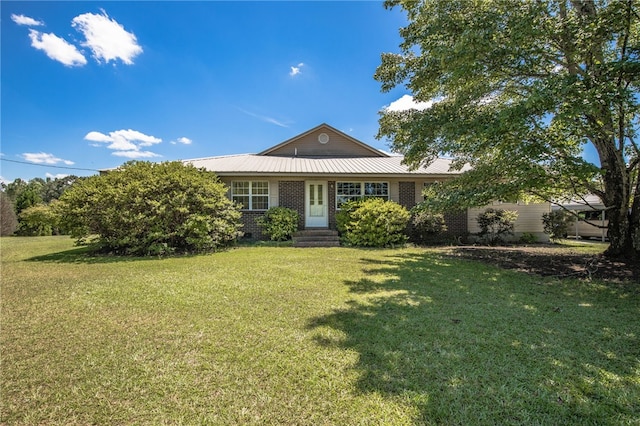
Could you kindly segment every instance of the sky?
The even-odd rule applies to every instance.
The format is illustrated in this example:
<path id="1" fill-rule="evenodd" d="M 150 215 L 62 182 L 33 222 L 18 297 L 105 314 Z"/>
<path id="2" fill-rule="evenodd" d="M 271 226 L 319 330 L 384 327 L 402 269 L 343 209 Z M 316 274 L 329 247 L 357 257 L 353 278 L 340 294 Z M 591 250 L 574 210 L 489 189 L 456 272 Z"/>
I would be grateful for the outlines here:
<path id="1" fill-rule="evenodd" d="M 407 23 L 400 9 L 387 10 L 378 1 L 330 2 L 223 2 L 115 1 L 111 2 L 1 1 L 0 5 L 1 33 L 1 64 L 0 179 L 8 183 L 17 178 L 25 179 L 95 174 L 98 170 L 116 167 L 130 160 L 166 161 L 259 152 L 324 123 L 328 124 L 377 149 L 390 150 L 386 141 L 377 139 L 379 110 L 411 100 L 403 86 L 383 94 L 373 76 L 383 52 L 399 52 L 399 28 Z"/>

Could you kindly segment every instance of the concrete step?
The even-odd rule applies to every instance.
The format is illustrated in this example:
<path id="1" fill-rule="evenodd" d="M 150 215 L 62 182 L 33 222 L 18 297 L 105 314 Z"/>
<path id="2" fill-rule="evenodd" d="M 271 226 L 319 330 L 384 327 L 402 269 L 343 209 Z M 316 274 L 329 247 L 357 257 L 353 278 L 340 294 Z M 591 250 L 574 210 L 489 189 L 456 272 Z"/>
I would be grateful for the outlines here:
<path id="1" fill-rule="evenodd" d="M 295 233 L 293 237 L 293 243 L 294 247 L 336 247 L 340 246 L 340 240 L 337 231 L 326 229 L 306 229 Z"/>
<path id="2" fill-rule="evenodd" d="M 316 236 L 338 236 L 338 232 L 334 230 L 322 228 L 314 228 L 297 231 L 294 235 L 294 237 L 299 236 L 299 237 Z"/>

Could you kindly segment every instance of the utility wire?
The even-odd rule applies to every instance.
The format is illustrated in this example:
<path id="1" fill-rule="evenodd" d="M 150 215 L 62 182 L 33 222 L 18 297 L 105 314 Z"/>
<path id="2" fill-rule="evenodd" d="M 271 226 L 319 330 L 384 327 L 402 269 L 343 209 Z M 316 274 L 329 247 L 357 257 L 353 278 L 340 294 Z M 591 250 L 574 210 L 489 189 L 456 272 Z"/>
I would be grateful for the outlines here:
<path id="1" fill-rule="evenodd" d="M 72 167 L 43 164 L 14 160 L 3 158 L 0 157 L 0 160 L 10 162 L 28 165 L 35 166 L 54 168 L 63 169 L 74 170 L 91 171 L 97 172 L 101 171 L 96 169 L 82 168 Z"/>

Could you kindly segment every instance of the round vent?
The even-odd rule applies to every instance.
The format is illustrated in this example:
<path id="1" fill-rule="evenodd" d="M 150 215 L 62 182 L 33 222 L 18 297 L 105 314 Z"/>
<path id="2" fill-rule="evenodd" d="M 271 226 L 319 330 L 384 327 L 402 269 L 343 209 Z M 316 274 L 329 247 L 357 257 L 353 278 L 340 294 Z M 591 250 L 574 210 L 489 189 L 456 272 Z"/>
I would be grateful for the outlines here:
<path id="1" fill-rule="evenodd" d="M 329 142 L 329 137 L 326 133 L 322 133 L 318 136 L 318 140 L 321 144 L 325 144 Z"/>

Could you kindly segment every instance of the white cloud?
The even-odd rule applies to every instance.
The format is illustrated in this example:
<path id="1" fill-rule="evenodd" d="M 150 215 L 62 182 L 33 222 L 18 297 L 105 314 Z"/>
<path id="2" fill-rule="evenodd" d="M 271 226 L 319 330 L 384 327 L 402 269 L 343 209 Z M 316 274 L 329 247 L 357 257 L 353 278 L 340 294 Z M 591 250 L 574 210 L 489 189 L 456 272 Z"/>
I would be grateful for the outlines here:
<path id="1" fill-rule="evenodd" d="M 245 110 L 241 108 L 238 108 L 240 111 L 248 115 L 259 119 L 265 122 L 276 125 L 280 127 L 286 128 L 290 127 L 288 125 L 276 119 L 271 117 L 258 114 Z"/>
<path id="2" fill-rule="evenodd" d="M 47 33 L 47 34 L 31 29 L 29 35 L 33 47 L 39 50 L 43 50 L 49 58 L 60 62 L 67 66 L 81 66 L 86 64 L 87 62 L 86 58 L 78 51 L 76 47 L 65 40 L 52 33 Z"/>
<path id="3" fill-rule="evenodd" d="M 99 132 L 95 131 L 90 131 L 83 139 L 98 142 L 111 142 L 112 138 Z"/>
<path id="4" fill-rule="evenodd" d="M 44 22 L 35 19 L 24 15 L 19 15 L 13 14 L 12 13 L 11 18 L 15 23 L 19 25 L 30 26 L 43 26 Z"/>
<path id="5" fill-rule="evenodd" d="M 113 153 L 113 155 L 123 157 L 134 159 L 137 158 L 145 158 L 160 157 L 160 155 L 149 151 L 138 151 L 133 150 L 129 151 L 117 151 Z"/>
<path id="6" fill-rule="evenodd" d="M 419 110 L 423 110 L 431 108 L 433 104 L 438 102 L 442 100 L 442 98 L 438 98 L 430 100 L 427 102 L 416 102 L 412 96 L 405 94 L 400 98 L 392 103 L 388 106 L 384 108 L 386 111 L 393 112 L 397 112 L 409 110 L 414 109 Z"/>
<path id="7" fill-rule="evenodd" d="M 110 144 L 106 147 L 115 151 L 113 155 L 131 158 L 154 157 L 160 155 L 147 151 L 141 151 L 141 148 L 151 146 L 162 142 L 162 139 L 142 133 L 131 129 L 125 130 L 124 129 L 111 132 L 107 135 L 93 130 L 85 135 L 84 139 L 89 141 Z M 93 146 L 100 146 L 98 143 Z"/>
<path id="8" fill-rule="evenodd" d="M 65 177 L 69 176 L 69 174 L 63 174 L 65 173 L 58 174 L 54 174 L 56 175 L 47 172 L 45 175 L 45 177 L 53 179 L 61 179 Z"/>
<path id="9" fill-rule="evenodd" d="M 171 144 L 175 144 L 174 145 L 179 143 L 180 144 L 188 145 L 192 144 L 193 141 L 190 139 L 186 137 L 181 137 L 173 141 L 171 141 Z"/>
<path id="10" fill-rule="evenodd" d="M 2 176 L 0 176 L 0 183 L 8 184 L 10 182 Z"/>
<path id="11" fill-rule="evenodd" d="M 103 61 L 107 63 L 112 60 L 116 61 L 118 58 L 128 65 L 133 64 L 133 59 L 143 51 L 142 47 L 138 45 L 136 36 L 132 33 L 126 31 L 123 26 L 113 19 L 112 20 L 103 9 L 101 14 L 86 13 L 75 17 L 72 21 L 72 26 L 82 33 L 87 41 L 81 45 L 92 50 L 94 58 L 99 62 Z"/>
<path id="12" fill-rule="evenodd" d="M 39 153 L 23 153 L 22 157 L 27 161 L 39 164 L 43 164 L 54 165 L 59 163 L 63 163 L 66 165 L 73 165 L 74 162 L 56 157 L 53 154 L 41 152 Z"/>
<path id="13" fill-rule="evenodd" d="M 300 63 L 296 66 L 291 66 L 290 69 L 289 75 L 293 77 L 301 73 L 302 72 L 302 68 L 304 65 L 304 63 Z"/>

